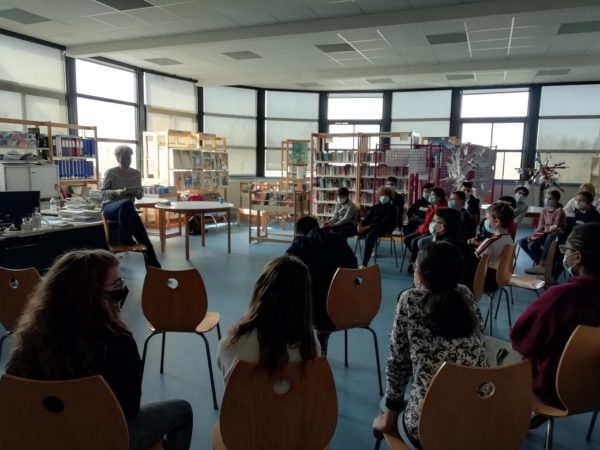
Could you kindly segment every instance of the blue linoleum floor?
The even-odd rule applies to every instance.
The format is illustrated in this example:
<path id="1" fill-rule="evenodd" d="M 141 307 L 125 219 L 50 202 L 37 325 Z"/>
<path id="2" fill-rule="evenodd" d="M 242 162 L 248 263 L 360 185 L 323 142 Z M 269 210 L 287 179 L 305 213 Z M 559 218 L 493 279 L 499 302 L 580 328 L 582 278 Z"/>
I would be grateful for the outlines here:
<path id="1" fill-rule="evenodd" d="M 205 248 L 201 248 L 199 236 L 191 236 L 191 259 L 185 261 L 182 237 L 168 239 L 166 252 L 159 256 L 164 268 L 182 269 L 194 266 L 198 268 L 206 284 L 210 310 L 221 313 L 221 325 L 223 332 L 243 314 L 249 302 L 252 287 L 264 264 L 272 258 L 283 254 L 288 244 L 267 242 L 248 244 L 248 226 L 232 227 L 232 254 L 226 253 L 226 234 L 224 229 L 217 233 L 215 229 L 208 231 Z M 159 374 L 160 338 L 154 338 L 150 345 L 143 386 L 143 403 L 172 398 L 184 398 L 192 403 L 195 416 L 192 449 L 205 450 L 212 448 L 211 442 L 212 428 L 218 417 L 218 411 L 213 410 L 205 353 L 200 337 L 192 335 L 169 334 L 167 340 L 164 376 Z M 335 450 L 373 449 L 374 443 L 371 430 L 372 419 L 377 414 L 379 402 L 372 338 L 366 330 L 354 330 L 349 333 L 349 368 L 345 368 L 343 362 L 343 334 L 333 335 L 330 341 L 328 358 L 334 374 L 338 395 L 339 415 L 336 433 L 329 448 Z M 383 293 L 381 308 L 372 325 L 378 335 L 383 369 L 398 292 L 412 285 L 412 277 L 396 268 L 388 246 L 383 245 L 378 260 L 381 268 Z M 124 318 L 134 333 L 141 351 L 147 331 L 140 304 L 141 287 L 145 273 L 140 255 L 128 254 L 122 258 L 123 272 L 131 292 L 123 311 Z M 600 424 L 590 443 L 584 440 L 590 415 L 583 415 L 560 420 L 555 424 L 554 449 L 600 449 Z M 515 303 L 512 307 L 513 321 L 534 297 L 532 293 L 515 290 Z M 542 449 L 544 444 L 544 426 L 530 433 L 522 449 Z M 498 319 L 494 323 L 494 336 L 508 339 L 508 325 L 505 309 L 501 309 Z M 215 331 L 207 335 L 210 343 L 213 363 L 216 363 L 217 336 Z M 217 392 L 219 404 L 223 393 L 223 382 L 214 364 L 217 383 Z M 530 264 L 522 254 L 518 265 L 521 269 Z M 481 307 L 484 316 L 488 308 L 485 302 Z M 8 350 L 0 363 L 5 364 Z M 153 238 L 157 250 L 159 240 Z M 398 246 L 398 255 L 400 260 L 402 251 Z M 523 236 L 528 230 L 518 230 Z"/>

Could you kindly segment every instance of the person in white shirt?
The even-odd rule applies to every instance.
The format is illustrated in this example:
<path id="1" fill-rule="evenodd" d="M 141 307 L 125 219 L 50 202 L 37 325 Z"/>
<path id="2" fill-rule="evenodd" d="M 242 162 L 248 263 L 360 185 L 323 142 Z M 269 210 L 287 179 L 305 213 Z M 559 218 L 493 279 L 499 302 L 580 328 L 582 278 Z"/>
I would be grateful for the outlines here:
<path id="1" fill-rule="evenodd" d="M 223 375 L 226 383 L 237 361 L 241 360 L 258 364 L 259 370 L 264 370 L 273 378 L 277 379 L 287 364 L 311 359 L 320 355 L 320 347 L 313 329 L 310 295 L 311 290 L 309 271 L 305 264 L 294 256 L 281 256 L 268 263 L 256 282 L 248 310 L 220 341 L 218 352 L 217 364 Z"/>
<path id="2" fill-rule="evenodd" d="M 579 187 L 578 193 L 583 191 L 588 192 L 593 196 L 592 206 L 598 210 L 600 210 L 600 197 L 596 198 L 596 193 L 595 186 L 590 183 L 584 183 Z M 577 208 L 577 195 L 568 201 L 563 209 L 567 218 L 575 218 L 575 211 Z"/>

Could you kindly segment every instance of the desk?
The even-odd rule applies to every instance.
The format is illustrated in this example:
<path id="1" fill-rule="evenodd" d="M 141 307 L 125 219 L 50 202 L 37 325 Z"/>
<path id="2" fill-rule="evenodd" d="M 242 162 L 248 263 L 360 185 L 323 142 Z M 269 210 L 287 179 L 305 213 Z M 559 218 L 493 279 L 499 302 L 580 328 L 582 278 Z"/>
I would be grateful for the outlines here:
<path id="1" fill-rule="evenodd" d="M 228 249 L 228 253 L 231 253 L 231 209 L 235 206 L 231 203 L 224 203 L 205 201 L 193 201 L 189 202 L 173 202 L 170 204 L 156 204 L 155 208 L 159 210 L 159 223 L 161 246 L 161 251 L 164 253 L 166 237 L 166 229 L 165 212 L 177 213 L 184 216 L 185 226 L 185 253 L 186 259 L 189 259 L 189 221 L 195 213 L 200 215 L 202 235 L 202 246 L 205 246 L 205 223 L 204 214 L 214 212 L 225 212 L 227 219 Z"/>

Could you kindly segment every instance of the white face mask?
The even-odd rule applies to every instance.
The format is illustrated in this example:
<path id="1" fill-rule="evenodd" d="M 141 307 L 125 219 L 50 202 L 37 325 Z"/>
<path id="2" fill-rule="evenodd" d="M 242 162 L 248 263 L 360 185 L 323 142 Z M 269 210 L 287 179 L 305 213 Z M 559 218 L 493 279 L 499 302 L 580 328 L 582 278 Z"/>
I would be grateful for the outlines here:
<path id="1" fill-rule="evenodd" d="M 423 191 L 422 196 L 425 200 L 428 200 L 429 198 L 429 191 Z"/>
<path id="2" fill-rule="evenodd" d="M 385 204 L 389 203 L 390 199 L 390 197 L 386 195 L 384 195 L 379 197 L 379 201 L 383 204 Z"/>
<path id="3" fill-rule="evenodd" d="M 518 203 L 524 203 L 526 199 L 522 194 L 517 194 L 516 193 L 515 198 Z"/>
<path id="4" fill-rule="evenodd" d="M 576 275 L 574 272 L 574 267 L 578 264 L 575 264 L 572 266 L 571 267 L 567 261 L 567 257 L 568 257 L 577 253 L 579 252 L 573 252 L 563 257 L 563 265 L 568 274 L 568 275 L 572 276 Z"/>
<path id="5" fill-rule="evenodd" d="M 348 199 L 347 197 L 338 197 L 338 202 L 343 204 L 344 202 L 345 204 Z"/>

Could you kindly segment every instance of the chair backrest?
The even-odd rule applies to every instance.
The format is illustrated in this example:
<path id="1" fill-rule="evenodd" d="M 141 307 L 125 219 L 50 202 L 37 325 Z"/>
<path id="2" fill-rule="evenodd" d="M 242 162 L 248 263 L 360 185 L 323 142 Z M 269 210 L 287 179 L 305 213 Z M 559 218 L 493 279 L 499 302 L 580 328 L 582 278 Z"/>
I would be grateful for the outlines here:
<path id="1" fill-rule="evenodd" d="M 559 398 L 571 415 L 590 411 L 600 411 L 600 391 L 597 386 L 600 378 L 600 328 L 580 325 L 573 332 L 564 349 L 557 369 L 556 388 Z"/>
<path id="2" fill-rule="evenodd" d="M 9 269 L 0 267 L 0 323 L 9 331 L 14 330 L 17 321 L 27 303 L 29 297 L 41 279 L 40 275 L 35 268 L 19 269 Z"/>
<path id="3" fill-rule="evenodd" d="M 514 256 L 515 246 L 514 244 L 509 244 L 504 247 L 497 267 L 496 276 L 496 282 L 499 288 L 501 288 L 509 284 L 511 280 L 512 276 L 512 268 Z"/>
<path id="4" fill-rule="evenodd" d="M 419 438 L 424 449 L 431 450 L 462 450 L 467 448 L 493 450 L 515 450 L 519 449 L 527 434 L 530 421 L 533 399 L 532 388 L 531 362 L 526 360 L 513 365 L 496 368 L 467 367 L 446 363 L 442 365 L 430 383 L 422 408 L 419 424 Z M 486 389 L 481 389 L 487 384 Z"/>
<path id="5" fill-rule="evenodd" d="M 264 372 L 258 370 L 255 364 L 241 361 L 237 363 L 226 386 L 222 404 L 220 419 L 220 429 L 223 440 L 227 449 L 244 450 L 323 450 L 327 446 L 335 431 L 337 420 L 337 403 L 336 390 L 330 366 L 323 356 L 305 362 L 304 367 L 299 363 L 290 364 L 286 367 L 281 381 L 275 382 Z"/>
<path id="6" fill-rule="evenodd" d="M 0 410 L 0 450 L 30 450 L 34 449 L 55 450 L 125 450 L 129 448 L 128 428 L 120 406 L 110 388 L 101 376 L 62 381 L 47 381 L 31 380 L 4 374 L 0 380 L 0 402 L 3 406 Z"/>
<path id="7" fill-rule="evenodd" d="M 198 270 L 194 268 L 178 271 L 160 269 L 153 267 L 148 267 L 142 290 L 142 307 L 145 317 L 157 331 L 169 331 L 194 332 L 207 313 L 207 294 L 203 280 Z"/>
<path id="8" fill-rule="evenodd" d="M 476 300 L 479 300 L 483 294 L 489 259 L 489 254 L 485 253 L 480 256 L 479 262 L 475 273 L 473 285 L 473 294 Z"/>
<path id="9" fill-rule="evenodd" d="M 546 256 L 545 263 L 545 269 L 544 276 L 545 286 L 550 286 L 553 282 L 553 272 L 554 260 L 556 253 L 558 245 L 557 239 L 554 239 L 551 243 Z"/>
<path id="10" fill-rule="evenodd" d="M 338 330 L 356 327 L 368 326 L 379 310 L 381 303 L 381 279 L 379 265 L 374 265 L 361 269 L 354 269 L 338 268 L 330 285 L 327 298 L 327 313 Z"/>

